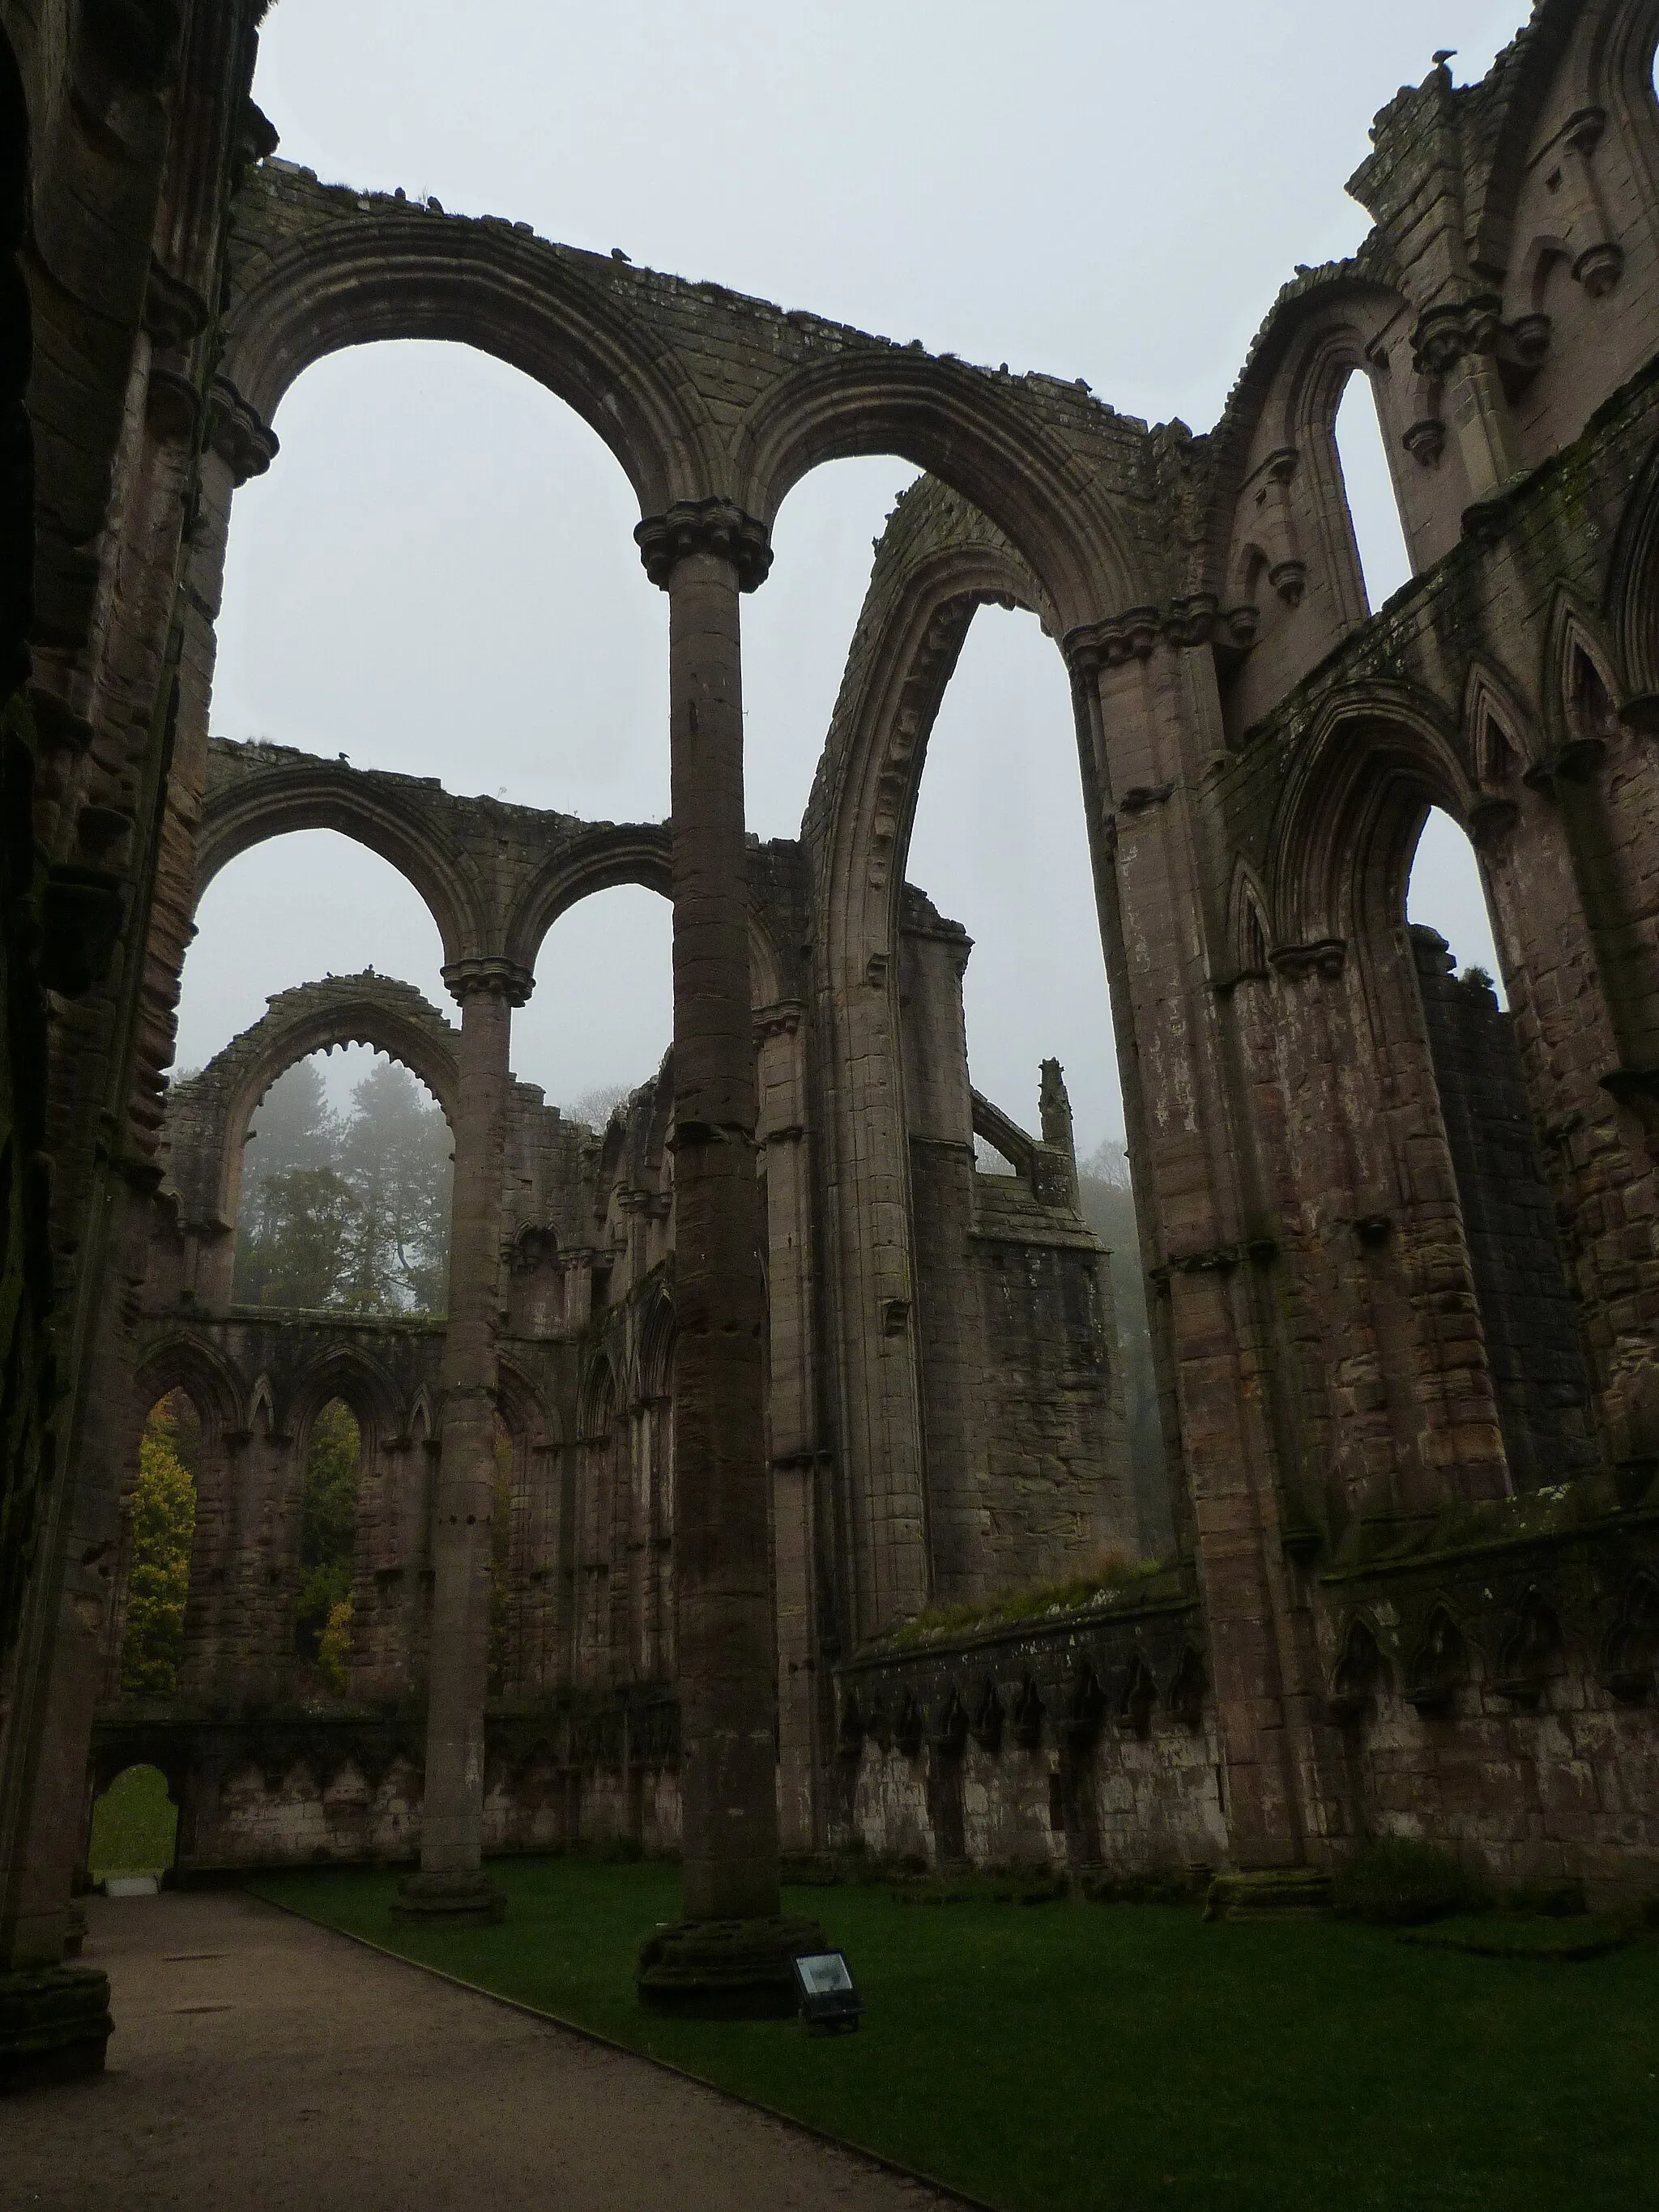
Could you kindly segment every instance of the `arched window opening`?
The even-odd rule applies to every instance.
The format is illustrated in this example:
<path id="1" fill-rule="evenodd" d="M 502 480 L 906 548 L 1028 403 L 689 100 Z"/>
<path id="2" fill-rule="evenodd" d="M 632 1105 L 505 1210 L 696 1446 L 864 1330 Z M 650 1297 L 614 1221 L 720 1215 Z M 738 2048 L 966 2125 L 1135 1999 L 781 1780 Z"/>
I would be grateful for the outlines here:
<path id="1" fill-rule="evenodd" d="M 308 368 L 278 408 L 279 459 L 238 492 L 230 531 L 213 708 L 215 732 L 236 738 L 263 737 L 357 766 L 441 777 L 448 787 L 605 820 L 659 820 L 667 812 L 665 600 L 643 574 L 634 538 L 638 501 L 612 453 L 580 417 L 527 376 L 472 347 L 443 342 L 400 341 L 349 347 Z"/>
<path id="2" fill-rule="evenodd" d="M 672 910 L 666 899 L 641 885 L 624 884 L 586 897 L 562 915 L 549 932 L 538 958 L 536 988 L 527 1006 L 514 1017 L 514 1068 L 522 1079 L 535 1082 L 572 1117 L 602 1131 L 614 1106 L 656 1074 L 672 1035 Z"/>
<path id="3" fill-rule="evenodd" d="M 1127 1161 L 1122 1100 L 1080 783 L 1071 696 L 1062 662 L 1033 616 L 982 608 L 975 618 L 930 738 L 904 872 L 940 915 L 963 924 L 973 945 L 961 983 L 971 1085 L 1020 1126 L 1047 1140 L 1060 1133 L 1039 1094 L 1042 1062 L 1060 1060 L 1078 1164 L 1080 1210 L 1112 1254 L 1109 1278 L 1119 1341 L 1131 1474 L 1141 1548 L 1156 1552 L 1170 1540 L 1170 1510 L 1144 1282 Z M 975 1146 L 981 1172 L 1000 1174 L 996 1147 L 981 1137 Z"/>
<path id="4" fill-rule="evenodd" d="M 919 472 L 900 459 L 881 454 L 819 465 L 791 490 L 778 515 L 772 535 L 774 562 L 765 587 L 744 605 L 743 631 L 747 826 L 763 838 L 798 836 L 820 751 L 831 722 L 852 640 L 870 582 L 872 544 L 881 536 L 902 491 Z"/>
<path id="5" fill-rule="evenodd" d="M 179 1808 L 171 1799 L 166 1777 L 154 1765 L 142 1765 L 125 1768 L 94 1801 L 88 1856 L 88 1873 L 95 1886 L 120 1881 L 161 1882 L 175 1863 Z"/>
<path id="6" fill-rule="evenodd" d="M 411 982 L 439 1012 L 453 1018 L 455 1009 L 442 980 L 443 950 L 436 924 L 416 890 L 391 863 L 350 838 L 331 830 L 310 830 L 276 837 L 242 853 L 212 879 L 197 909 L 197 931 L 182 971 L 176 1061 L 180 1071 L 198 1068 L 262 1016 L 270 996 L 326 975 L 374 972 Z"/>
<path id="7" fill-rule="evenodd" d="M 343 1696 L 348 1690 L 354 1616 L 353 1576 L 361 1467 L 361 1431 L 356 1416 L 337 1397 L 326 1403 L 312 1421 L 301 1500 L 301 1583 L 295 1613 L 295 1649 L 301 1668 L 302 1688 Z"/>
<path id="8" fill-rule="evenodd" d="M 138 1474 L 130 1499 L 131 1544 L 120 1679 L 123 1696 L 167 1699 L 176 1693 L 182 1660 L 203 1442 L 202 1421 L 189 1395 L 175 1389 L 152 1407 L 140 1443 Z"/>
<path id="9" fill-rule="evenodd" d="M 1467 836 L 1449 816 L 1438 808 L 1431 810 L 1420 836 L 1412 864 L 1407 896 L 1407 919 L 1413 927 L 1436 931 L 1443 940 L 1455 969 L 1474 986 L 1489 988 L 1500 1007 L 1508 1004 L 1478 860 Z"/>
<path id="10" fill-rule="evenodd" d="M 1335 416 L 1334 436 L 1370 610 L 1375 612 L 1412 577 L 1413 569 L 1406 544 L 1387 445 L 1370 375 L 1362 370 L 1350 375 Z"/>
<path id="11" fill-rule="evenodd" d="M 445 1309 L 453 1174 L 453 1139 L 446 1117 L 424 1086 L 402 1064 L 362 1048 L 348 1055 L 348 1066 L 363 1069 L 342 1108 L 335 1104 L 325 1072 L 330 1058 L 319 1053 L 286 1070 L 265 1094 L 251 1121 L 238 1218 L 234 1298 L 238 1304 L 372 1314 L 440 1314 Z"/>

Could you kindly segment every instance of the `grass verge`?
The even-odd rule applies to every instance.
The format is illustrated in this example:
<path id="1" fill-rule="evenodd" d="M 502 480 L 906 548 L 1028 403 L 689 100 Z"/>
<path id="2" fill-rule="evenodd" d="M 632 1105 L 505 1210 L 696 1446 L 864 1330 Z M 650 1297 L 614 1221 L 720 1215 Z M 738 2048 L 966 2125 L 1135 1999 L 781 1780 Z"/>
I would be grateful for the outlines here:
<path id="1" fill-rule="evenodd" d="M 1406 1947 L 1392 1931 L 1337 1923 L 1207 1925 L 1190 1909 L 1058 1905 L 1039 1912 L 965 1900 L 942 1912 L 905 1909 L 878 1887 L 789 1891 L 784 1909 L 815 1914 L 850 1957 L 870 2010 L 856 2036 L 809 2040 L 790 2024 L 665 2021 L 636 2009 L 630 1976 L 638 1940 L 680 1906 L 678 1869 L 547 1859 L 491 1862 L 510 1910 L 499 1929 L 441 1931 L 394 1929 L 388 1912 L 397 1876 L 368 1870 L 316 1871 L 260 1881 L 257 1894 L 593 2031 L 1015 2212 L 1527 2212 L 1583 2202 L 1608 2212 L 1649 2212 L 1659 2135 L 1659 1946 L 1649 1942 L 1574 1967 Z"/>

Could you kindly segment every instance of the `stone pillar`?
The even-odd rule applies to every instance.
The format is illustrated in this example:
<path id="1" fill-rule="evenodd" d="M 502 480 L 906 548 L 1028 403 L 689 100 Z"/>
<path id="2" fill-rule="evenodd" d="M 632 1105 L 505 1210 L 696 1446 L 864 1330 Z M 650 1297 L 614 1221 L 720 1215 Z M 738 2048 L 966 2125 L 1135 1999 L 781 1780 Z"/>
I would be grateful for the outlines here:
<path id="1" fill-rule="evenodd" d="M 762 581 L 770 557 L 760 527 L 723 501 L 684 503 L 640 534 L 648 574 L 669 591 L 672 825 L 677 1364 L 675 1399 L 676 1536 L 685 1911 L 691 1920 L 752 1918 L 778 1912 L 775 1659 L 763 1409 L 765 1306 L 761 1270 L 743 769 L 739 592 Z"/>
<path id="2" fill-rule="evenodd" d="M 510 1071 L 511 1009 L 527 1000 L 532 979 L 501 958 L 472 958 L 446 968 L 445 981 L 462 1007 L 447 1325 L 443 1366 L 442 1430 L 432 1532 L 433 1595 L 428 1673 L 428 1735 L 420 1872 L 404 1883 L 394 1912 L 400 1917 L 474 1923 L 500 1918 L 504 1905 L 482 1873 L 482 1831 L 492 1531 L 502 1158 Z"/>

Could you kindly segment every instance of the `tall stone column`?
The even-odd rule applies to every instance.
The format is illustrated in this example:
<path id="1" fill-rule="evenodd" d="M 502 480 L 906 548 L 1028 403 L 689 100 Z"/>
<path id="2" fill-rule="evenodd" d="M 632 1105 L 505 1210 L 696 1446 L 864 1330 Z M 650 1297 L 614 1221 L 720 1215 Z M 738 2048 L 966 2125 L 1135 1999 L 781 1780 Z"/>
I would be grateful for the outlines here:
<path id="1" fill-rule="evenodd" d="M 684 502 L 637 532 L 648 575 L 670 592 L 677 1351 L 674 1405 L 675 1535 L 685 1924 L 678 1942 L 656 1939 L 642 1953 L 641 1993 L 650 2002 L 755 1991 L 787 1985 L 787 1925 L 780 1922 L 775 1667 L 763 1412 L 765 1301 L 759 1250 L 761 1224 L 755 1145 L 757 1101 L 750 1010 L 738 593 L 762 582 L 771 561 L 763 529 L 726 501 Z M 711 1946 L 697 1936 L 698 1923 L 763 1923 L 733 1942 Z"/>
<path id="2" fill-rule="evenodd" d="M 428 1733 L 420 1871 L 404 1882 L 393 1913 L 402 1918 L 476 1923 L 500 1918 L 505 1905 L 482 1873 L 482 1829 L 497 1380 L 496 1338 L 503 1151 L 510 1071 L 511 1012 L 527 999 L 532 979 L 503 959 L 478 957 L 446 968 L 445 981 L 462 1007 L 441 1445 L 431 1539 L 434 1583 L 428 1675 Z"/>

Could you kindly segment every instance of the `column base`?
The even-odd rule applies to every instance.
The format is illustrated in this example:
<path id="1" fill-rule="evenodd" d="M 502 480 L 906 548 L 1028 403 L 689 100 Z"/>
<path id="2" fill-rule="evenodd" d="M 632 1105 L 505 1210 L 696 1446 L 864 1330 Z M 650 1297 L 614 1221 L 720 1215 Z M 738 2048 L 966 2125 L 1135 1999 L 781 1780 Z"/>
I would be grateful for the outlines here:
<path id="1" fill-rule="evenodd" d="M 392 1920 L 402 1924 L 441 1927 L 471 1927 L 497 1925 L 505 1918 L 507 1899 L 481 1874 L 416 1874 L 403 1881 L 390 1911 Z"/>
<path id="2" fill-rule="evenodd" d="M 107 2041 L 112 2028 L 108 1976 L 103 1972 L 89 1968 L 60 1966 L 0 1974 L 0 2092 L 75 2081 L 102 2071 Z"/>
<path id="3" fill-rule="evenodd" d="M 791 1966 L 793 1958 L 830 1948 L 817 1921 L 792 1916 L 759 1919 L 680 1922 L 660 1928 L 641 1945 L 635 1977 L 639 2002 L 645 2009 L 701 2018 L 788 2018 L 797 2012 L 799 2001 Z"/>

